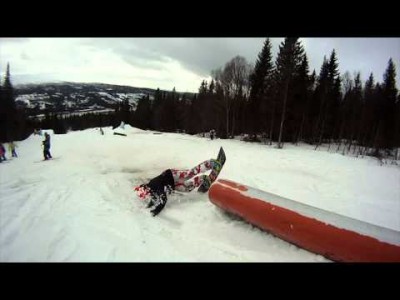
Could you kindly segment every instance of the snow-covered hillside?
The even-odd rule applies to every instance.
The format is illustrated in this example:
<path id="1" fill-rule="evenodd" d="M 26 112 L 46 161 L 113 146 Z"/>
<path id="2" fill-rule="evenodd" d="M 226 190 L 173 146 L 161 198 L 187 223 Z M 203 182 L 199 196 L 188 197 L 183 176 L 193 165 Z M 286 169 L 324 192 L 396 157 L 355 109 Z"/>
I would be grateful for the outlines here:
<path id="1" fill-rule="evenodd" d="M 17 106 L 25 109 L 28 114 L 32 115 L 39 116 L 49 109 L 60 114 L 79 114 L 91 112 L 101 113 L 115 110 L 115 105 L 123 101 L 127 101 L 133 110 L 135 110 L 140 99 L 148 96 L 150 100 L 154 99 L 155 89 L 143 88 L 95 83 L 83 83 L 61 82 L 59 83 L 25 84 L 15 86 L 15 99 Z"/>
<path id="2" fill-rule="evenodd" d="M 242 221 L 231 217 L 212 204 L 206 195 L 195 192 L 185 195 L 171 195 L 165 208 L 157 217 L 152 217 L 141 201 L 136 196 L 132 188 L 171 167 L 186 169 L 216 155 L 221 145 L 227 153 L 227 161 L 219 177 L 232 180 L 311 205 L 395 230 L 400 230 L 400 168 L 395 165 L 380 165 L 376 160 L 369 158 L 353 158 L 323 151 L 315 151 L 307 145 L 296 146 L 286 145 L 283 149 L 231 140 L 214 140 L 181 134 L 144 131 L 125 125 L 126 136 L 114 135 L 112 128 L 105 128 L 102 136 L 97 128 L 60 135 L 51 134 L 53 161 L 42 161 L 41 136 L 32 136 L 17 145 L 19 157 L 0 164 L 0 261 L 127 261 L 154 262 L 167 261 L 278 262 L 324 262 L 329 260 L 287 243 Z"/>

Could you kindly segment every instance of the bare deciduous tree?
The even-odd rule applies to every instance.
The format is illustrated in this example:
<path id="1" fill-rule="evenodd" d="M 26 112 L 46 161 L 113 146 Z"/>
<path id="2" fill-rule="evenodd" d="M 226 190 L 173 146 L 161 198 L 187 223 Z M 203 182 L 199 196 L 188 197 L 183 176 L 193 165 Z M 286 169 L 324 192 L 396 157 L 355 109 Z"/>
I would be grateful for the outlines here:
<path id="1" fill-rule="evenodd" d="M 236 56 L 225 64 L 224 68 L 217 69 L 211 73 L 215 81 L 222 85 L 224 93 L 224 103 L 226 115 L 226 131 L 227 137 L 234 135 L 235 127 L 235 120 L 237 120 L 238 114 L 238 107 L 237 102 L 241 99 L 248 97 L 249 91 L 249 78 L 251 71 L 251 66 L 244 57 Z"/>

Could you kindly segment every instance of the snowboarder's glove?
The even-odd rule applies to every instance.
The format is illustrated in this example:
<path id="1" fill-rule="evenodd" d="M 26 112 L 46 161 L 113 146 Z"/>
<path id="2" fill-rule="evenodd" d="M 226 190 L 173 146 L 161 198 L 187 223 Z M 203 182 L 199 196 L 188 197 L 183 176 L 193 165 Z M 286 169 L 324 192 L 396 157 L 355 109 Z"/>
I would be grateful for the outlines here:
<path id="1" fill-rule="evenodd" d="M 151 199 L 147 205 L 146 208 L 150 208 L 155 205 L 154 204 L 154 203 L 152 199 Z"/>
<path id="2" fill-rule="evenodd" d="M 150 212 L 152 213 L 153 217 L 157 215 L 162 211 L 165 206 L 167 201 L 167 197 L 165 193 L 163 193 L 159 195 L 153 199 L 152 200 L 151 202 L 153 202 L 155 206 Z"/>

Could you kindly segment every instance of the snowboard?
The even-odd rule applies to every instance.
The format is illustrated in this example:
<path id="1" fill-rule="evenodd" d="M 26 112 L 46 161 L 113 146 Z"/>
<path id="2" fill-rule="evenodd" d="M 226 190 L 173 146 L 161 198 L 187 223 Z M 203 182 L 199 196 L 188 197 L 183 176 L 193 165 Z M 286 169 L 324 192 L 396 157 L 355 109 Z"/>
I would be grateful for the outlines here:
<path id="1" fill-rule="evenodd" d="M 61 158 L 59 157 L 52 157 L 52 158 L 45 160 L 47 159 L 43 159 L 39 161 L 35 161 L 35 163 L 39 163 L 48 161 L 57 160 Z"/>
<path id="2" fill-rule="evenodd" d="M 205 176 L 203 184 L 198 188 L 198 192 L 204 193 L 208 191 L 211 186 L 212 183 L 216 180 L 224 165 L 226 160 L 226 156 L 223 147 L 221 147 L 218 154 L 216 161 L 217 161 L 217 164 L 213 166 L 213 168 L 210 174 L 211 175 Z"/>

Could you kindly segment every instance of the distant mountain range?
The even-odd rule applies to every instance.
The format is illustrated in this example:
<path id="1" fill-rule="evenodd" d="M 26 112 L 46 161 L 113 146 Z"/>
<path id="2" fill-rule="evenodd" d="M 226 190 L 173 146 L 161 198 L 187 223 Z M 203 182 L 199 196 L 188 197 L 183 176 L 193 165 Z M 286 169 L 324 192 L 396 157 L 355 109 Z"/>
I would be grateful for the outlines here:
<path id="1" fill-rule="evenodd" d="M 14 86 L 17 107 L 24 107 L 30 116 L 42 116 L 47 111 L 55 112 L 66 115 L 87 113 L 90 112 L 104 112 L 113 111 L 116 103 L 126 100 L 129 102 L 133 110 L 135 110 L 139 99 L 148 95 L 151 100 L 154 99 L 155 89 L 95 83 L 79 83 L 64 82 L 60 83 L 22 84 Z"/>

